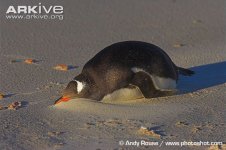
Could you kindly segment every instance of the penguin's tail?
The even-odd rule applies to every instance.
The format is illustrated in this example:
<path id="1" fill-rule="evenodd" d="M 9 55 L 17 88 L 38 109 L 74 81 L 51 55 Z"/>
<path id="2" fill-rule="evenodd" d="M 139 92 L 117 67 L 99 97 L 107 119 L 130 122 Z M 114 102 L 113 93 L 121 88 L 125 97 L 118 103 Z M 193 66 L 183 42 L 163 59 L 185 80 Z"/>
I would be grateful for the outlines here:
<path id="1" fill-rule="evenodd" d="M 181 74 L 185 76 L 193 76 L 191 75 L 195 74 L 195 72 L 191 70 L 180 67 L 177 67 L 178 69 L 179 74 Z"/>

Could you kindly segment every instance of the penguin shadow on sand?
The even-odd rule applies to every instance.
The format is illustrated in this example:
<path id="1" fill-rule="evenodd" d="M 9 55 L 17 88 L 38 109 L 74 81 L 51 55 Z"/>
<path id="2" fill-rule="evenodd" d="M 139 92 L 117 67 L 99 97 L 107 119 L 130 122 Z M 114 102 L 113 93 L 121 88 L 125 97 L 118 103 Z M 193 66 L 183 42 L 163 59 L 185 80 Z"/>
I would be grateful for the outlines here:
<path id="1" fill-rule="evenodd" d="M 222 62 L 220 62 L 216 63 L 203 65 L 190 68 L 188 68 L 196 72 L 195 73 L 195 74 L 191 76 L 180 76 L 179 79 L 177 87 L 178 91 L 179 89 L 179 94 L 183 94 L 192 92 L 214 86 L 226 83 L 226 61 Z"/>

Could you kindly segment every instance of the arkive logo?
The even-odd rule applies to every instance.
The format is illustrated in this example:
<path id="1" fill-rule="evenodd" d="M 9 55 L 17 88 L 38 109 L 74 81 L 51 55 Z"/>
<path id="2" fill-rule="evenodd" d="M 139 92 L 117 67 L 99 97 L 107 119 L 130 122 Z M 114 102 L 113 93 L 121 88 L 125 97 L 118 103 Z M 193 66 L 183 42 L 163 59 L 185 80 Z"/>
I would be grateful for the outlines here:
<path id="1" fill-rule="evenodd" d="M 14 6 L 12 5 L 7 8 L 6 13 L 6 19 L 23 19 L 27 20 L 34 19 L 38 19 L 42 20 L 53 19 L 51 20 L 56 19 L 63 20 L 63 16 L 64 10 L 63 6 L 58 5 L 54 5 L 46 6 L 41 3 L 38 3 L 38 5 L 32 5 L 34 6 L 28 5 L 22 5 Z"/>
<path id="2" fill-rule="evenodd" d="M 6 14 L 12 13 L 15 14 L 21 14 L 19 13 L 29 14 L 33 13 L 34 14 L 39 14 L 43 13 L 47 14 L 51 13 L 56 14 L 62 14 L 63 12 L 63 6 L 48 6 L 50 7 L 45 6 L 40 3 L 36 6 L 27 6 L 21 5 L 23 6 L 19 6 L 13 7 L 15 6 L 9 6 L 6 12 Z"/>

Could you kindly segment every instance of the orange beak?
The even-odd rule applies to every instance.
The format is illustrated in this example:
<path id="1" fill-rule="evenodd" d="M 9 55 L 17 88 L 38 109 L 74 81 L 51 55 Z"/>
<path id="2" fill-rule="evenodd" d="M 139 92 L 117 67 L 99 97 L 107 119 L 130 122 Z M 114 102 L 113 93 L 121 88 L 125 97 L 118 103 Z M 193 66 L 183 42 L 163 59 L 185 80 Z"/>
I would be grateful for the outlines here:
<path id="1" fill-rule="evenodd" d="M 56 105 L 57 104 L 61 102 L 66 102 L 70 100 L 70 98 L 68 97 L 62 96 L 64 97 L 61 97 L 57 100 L 56 100 L 54 104 Z"/>

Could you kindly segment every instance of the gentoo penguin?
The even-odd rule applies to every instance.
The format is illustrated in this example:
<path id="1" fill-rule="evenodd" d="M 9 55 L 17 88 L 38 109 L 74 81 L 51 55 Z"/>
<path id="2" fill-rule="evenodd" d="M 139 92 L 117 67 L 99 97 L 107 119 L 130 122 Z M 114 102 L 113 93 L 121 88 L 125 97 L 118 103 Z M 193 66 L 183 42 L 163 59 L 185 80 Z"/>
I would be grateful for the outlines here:
<path id="1" fill-rule="evenodd" d="M 86 63 L 83 68 L 82 72 L 71 81 L 69 83 L 66 88 L 63 92 L 63 96 L 54 103 L 56 104 L 62 101 L 67 101 L 73 98 L 86 98 L 101 101 L 105 96 L 110 94 L 117 90 L 125 88 L 132 88 L 134 87 L 139 88 L 145 98 L 151 98 L 164 96 L 169 95 L 176 89 L 176 84 L 178 80 L 178 73 L 186 76 L 190 76 L 195 73 L 190 70 L 179 67 L 175 65 L 167 54 L 159 47 L 149 43 L 138 41 L 125 41 L 110 45 L 102 50 Z"/>

